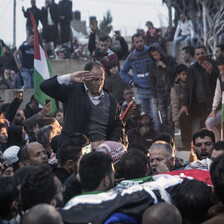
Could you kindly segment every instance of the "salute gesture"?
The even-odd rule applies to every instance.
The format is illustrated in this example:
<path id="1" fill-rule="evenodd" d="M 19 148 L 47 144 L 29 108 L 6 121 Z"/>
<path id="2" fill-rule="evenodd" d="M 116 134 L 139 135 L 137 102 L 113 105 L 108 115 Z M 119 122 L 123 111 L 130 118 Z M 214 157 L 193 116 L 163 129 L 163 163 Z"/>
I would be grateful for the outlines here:
<path id="1" fill-rule="evenodd" d="M 71 73 L 70 76 L 71 81 L 79 83 L 87 81 L 91 81 L 93 78 L 93 74 L 89 71 L 76 71 L 78 72 Z"/>

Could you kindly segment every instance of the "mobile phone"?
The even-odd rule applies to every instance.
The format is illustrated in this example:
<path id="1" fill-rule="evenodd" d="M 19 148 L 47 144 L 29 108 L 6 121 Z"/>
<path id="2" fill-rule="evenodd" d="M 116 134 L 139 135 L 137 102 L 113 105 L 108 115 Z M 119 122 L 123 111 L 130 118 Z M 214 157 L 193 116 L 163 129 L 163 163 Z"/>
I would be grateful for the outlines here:
<path id="1" fill-rule="evenodd" d="M 45 99 L 45 105 L 49 103 L 50 101 L 50 99 Z"/>
<path id="2" fill-rule="evenodd" d="M 93 21 L 93 25 L 92 25 L 94 30 L 96 30 L 98 26 L 98 22 L 99 21 L 95 20 Z"/>
<path id="3" fill-rule="evenodd" d="M 211 60 L 211 56 L 209 55 L 205 55 L 200 57 L 202 58 L 200 59 L 202 62 L 206 61 L 210 62 Z"/>
<path id="4" fill-rule="evenodd" d="M 15 91 L 14 94 L 14 98 L 18 98 L 19 99 L 23 98 L 23 91 Z"/>

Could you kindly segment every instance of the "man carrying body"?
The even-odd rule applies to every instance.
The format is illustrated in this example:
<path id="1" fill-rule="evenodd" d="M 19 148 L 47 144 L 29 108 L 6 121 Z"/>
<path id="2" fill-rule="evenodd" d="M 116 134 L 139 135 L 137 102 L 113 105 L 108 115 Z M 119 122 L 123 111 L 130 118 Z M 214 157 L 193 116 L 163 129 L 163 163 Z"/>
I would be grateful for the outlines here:
<path id="1" fill-rule="evenodd" d="M 123 81 L 128 84 L 132 87 L 137 87 L 136 103 L 141 105 L 141 112 L 144 112 L 150 114 L 154 122 L 154 129 L 159 132 L 159 121 L 156 108 L 153 97 L 151 93 L 150 79 L 150 75 L 149 73 L 151 60 L 149 55 L 148 48 L 148 47 L 144 45 L 144 41 L 142 36 L 140 34 L 136 34 L 132 36 L 132 44 L 133 42 L 135 48 L 134 52 L 129 55 L 120 71 L 120 75 Z M 131 68 L 132 70 L 133 76 L 132 76 L 128 73 Z"/>
<path id="2" fill-rule="evenodd" d="M 59 141 L 59 145 L 68 138 L 71 133 L 82 133 L 89 137 L 91 142 L 91 136 L 97 133 L 105 136 L 107 140 L 119 141 L 122 136 L 122 131 L 123 125 L 120 119 L 120 115 L 117 103 L 107 91 L 103 90 L 105 75 L 104 67 L 99 62 L 90 62 L 85 67 L 85 71 L 81 71 L 61 76 L 56 76 L 41 83 L 40 88 L 48 95 L 60 101 L 64 104 L 64 112 L 65 116 L 63 129 Z"/>
<path id="3" fill-rule="evenodd" d="M 196 155 L 198 160 L 187 165 L 185 169 L 203 169 L 208 170 L 212 161 L 210 160 L 213 149 L 213 145 L 215 144 L 215 136 L 214 132 L 208 129 L 202 129 L 193 134 L 193 148 L 194 152 Z"/>
<path id="4" fill-rule="evenodd" d="M 158 174 L 168 172 L 174 169 L 175 165 L 175 157 L 171 145 L 163 141 L 158 141 L 153 144 L 152 145 L 149 150 L 150 158 L 150 166 L 152 174 Z"/>
<path id="5" fill-rule="evenodd" d="M 33 165 L 34 166 L 38 166 L 44 164 L 46 164 L 48 161 L 47 152 L 41 144 L 37 142 L 32 142 L 25 146 L 20 150 L 22 150 L 21 155 L 22 153 L 22 161 L 21 161 L 25 166 L 29 166 Z"/>

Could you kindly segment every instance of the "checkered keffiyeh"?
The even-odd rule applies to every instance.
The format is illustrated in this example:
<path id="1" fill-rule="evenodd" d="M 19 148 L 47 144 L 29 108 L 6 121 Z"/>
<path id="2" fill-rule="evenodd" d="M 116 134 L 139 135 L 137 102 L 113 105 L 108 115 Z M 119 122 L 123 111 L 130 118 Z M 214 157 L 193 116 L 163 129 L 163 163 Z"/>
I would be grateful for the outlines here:
<path id="1" fill-rule="evenodd" d="M 118 142 L 112 141 L 106 141 L 102 143 L 97 147 L 96 151 L 100 151 L 105 153 L 111 156 L 113 160 L 113 164 L 115 164 L 120 161 L 121 157 L 127 152 L 127 150 L 124 145 Z"/>

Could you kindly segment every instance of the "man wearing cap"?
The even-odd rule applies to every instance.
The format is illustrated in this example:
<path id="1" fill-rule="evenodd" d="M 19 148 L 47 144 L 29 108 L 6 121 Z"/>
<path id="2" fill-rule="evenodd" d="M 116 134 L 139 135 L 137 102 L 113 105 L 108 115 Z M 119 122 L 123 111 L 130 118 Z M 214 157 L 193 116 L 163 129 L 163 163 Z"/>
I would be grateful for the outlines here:
<path id="1" fill-rule="evenodd" d="M 3 160 L 8 162 L 8 163 L 12 165 L 15 170 L 19 167 L 18 166 L 19 159 L 17 155 L 19 151 L 20 147 L 15 145 L 13 146 L 12 146 L 6 149 L 3 154 Z"/>
<path id="2" fill-rule="evenodd" d="M 123 125 L 120 119 L 120 111 L 117 103 L 107 91 L 103 89 L 105 77 L 105 71 L 102 65 L 98 62 L 91 62 L 85 65 L 84 71 L 80 71 L 65 75 L 54 77 L 43 81 L 40 86 L 41 90 L 48 95 L 62 102 L 64 106 L 64 116 L 65 114 L 64 124 L 59 141 L 59 145 L 66 141 L 71 133 L 83 133 L 91 140 L 91 136 L 97 133 L 103 135 L 108 140 L 117 141 L 121 140 Z"/>
<path id="3" fill-rule="evenodd" d="M 6 177 L 14 176 L 14 169 L 13 167 L 9 162 L 5 161 L 5 162 L 0 160 L 0 178 L 5 177 Z"/>
<path id="4" fill-rule="evenodd" d="M 127 132 L 128 138 L 130 144 L 134 142 L 138 142 L 143 144 L 149 149 L 152 144 L 153 140 L 157 133 L 156 132 L 151 126 L 150 117 L 147 113 L 143 112 L 142 112 L 138 122 L 138 127 L 132 129 Z"/>

